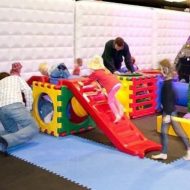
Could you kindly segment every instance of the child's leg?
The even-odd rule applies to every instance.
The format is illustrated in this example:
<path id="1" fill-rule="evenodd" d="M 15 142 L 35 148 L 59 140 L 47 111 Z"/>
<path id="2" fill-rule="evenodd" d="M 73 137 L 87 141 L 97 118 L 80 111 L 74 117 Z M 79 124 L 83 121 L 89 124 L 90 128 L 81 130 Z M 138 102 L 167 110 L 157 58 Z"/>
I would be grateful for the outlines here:
<path id="1" fill-rule="evenodd" d="M 118 84 L 114 87 L 113 88 L 108 95 L 108 103 L 111 109 L 115 116 L 117 121 L 120 120 L 123 115 L 123 112 L 122 107 L 119 102 L 116 98 L 116 96 L 115 96 L 120 87 L 120 84 Z"/>
<path id="2" fill-rule="evenodd" d="M 112 111 L 115 116 L 120 116 L 120 111 L 119 113 L 118 107 L 117 107 L 114 99 L 115 99 L 113 96 L 112 98 L 108 98 L 108 103 Z"/>
<path id="3" fill-rule="evenodd" d="M 118 101 L 116 97 L 115 98 L 115 106 L 116 106 L 119 113 L 121 117 L 124 115 L 124 109 L 122 104 Z"/>
<path id="4" fill-rule="evenodd" d="M 161 135 L 162 150 L 162 152 L 160 154 L 152 155 L 152 158 L 155 159 L 165 160 L 167 159 L 168 145 L 168 137 L 167 132 L 169 127 L 169 123 L 165 123 L 164 119 L 165 115 L 163 115 L 162 118 L 161 134 L 160 137 Z"/>
<path id="5" fill-rule="evenodd" d="M 8 133 L 13 133 L 17 131 L 18 131 L 18 126 L 14 119 L 12 118 L 10 113 L 8 112 L 11 110 L 6 111 L 8 110 L 5 108 L 0 108 L 0 120 L 3 126 L 5 131 L 3 131 L 2 130 L 1 135 Z"/>
<path id="6" fill-rule="evenodd" d="M 36 122 L 32 116 L 31 116 L 30 112 L 26 110 L 25 106 L 21 103 L 16 103 L 6 106 L 7 113 L 9 110 L 9 113 L 12 119 L 18 124 L 19 128 L 19 130 L 15 132 L 6 134 L 1 137 L 6 140 L 8 144 L 8 147 L 14 146 L 25 142 L 29 140 L 35 135 L 38 133 L 38 127 Z"/>
<path id="7" fill-rule="evenodd" d="M 188 137 L 183 129 L 180 124 L 180 123 L 177 122 L 173 120 L 172 121 L 173 128 L 176 133 L 182 140 L 186 148 L 187 152 L 185 156 L 183 158 L 186 160 L 190 160 L 190 146 Z"/>
<path id="8" fill-rule="evenodd" d="M 180 123 L 177 122 L 172 119 L 171 121 L 172 123 L 173 128 L 175 132 L 182 140 L 187 150 L 190 149 L 189 139 L 188 138 L 185 132 L 181 126 Z"/>
<path id="9" fill-rule="evenodd" d="M 113 113 L 117 113 L 114 115 L 117 115 L 121 118 L 123 116 L 124 112 L 123 109 L 124 111 L 123 107 L 119 101 L 118 101 L 116 97 L 113 97 L 111 104 L 110 102 L 109 104 L 113 112 Z"/>

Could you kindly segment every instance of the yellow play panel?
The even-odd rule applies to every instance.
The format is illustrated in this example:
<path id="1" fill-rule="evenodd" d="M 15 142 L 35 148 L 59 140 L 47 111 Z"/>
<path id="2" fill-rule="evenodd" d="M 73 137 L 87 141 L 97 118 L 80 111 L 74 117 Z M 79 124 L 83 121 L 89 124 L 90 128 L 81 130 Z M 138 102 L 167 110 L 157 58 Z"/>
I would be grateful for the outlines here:
<path id="1" fill-rule="evenodd" d="M 33 81 L 33 96 L 34 100 L 33 107 L 33 115 L 35 119 L 38 123 L 41 131 L 44 132 L 46 131 L 49 134 L 51 134 L 55 136 L 59 136 L 58 132 L 57 132 L 59 127 L 60 129 L 62 126 L 62 124 L 58 122 L 58 118 L 62 117 L 61 116 L 61 112 L 59 112 L 56 108 L 61 106 L 61 101 L 58 101 L 57 98 L 60 94 L 61 96 L 61 90 L 57 89 L 55 89 L 55 85 L 47 83 L 39 82 L 35 81 L 34 83 Z M 54 109 L 53 110 L 54 112 L 53 117 L 51 122 L 47 123 L 46 123 L 41 119 L 39 114 L 38 111 L 38 101 L 41 94 L 43 94 L 43 93 L 47 94 L 50 98 L 52 101 Z"/>
<path id="2" fill-rule="evenodd" d="M 175 121 L 179 122 L 189 138 L 190 138 L 190 120 L 188 119 L 177 117 L 173 117 Z M 158 116 L 157 117 L 157 132 L 161 132 L 161 131 L 162 115 Z M 170 125 L 168 132 L 168 134 L 173 136 L 177 136 L 172 127 Z"/>

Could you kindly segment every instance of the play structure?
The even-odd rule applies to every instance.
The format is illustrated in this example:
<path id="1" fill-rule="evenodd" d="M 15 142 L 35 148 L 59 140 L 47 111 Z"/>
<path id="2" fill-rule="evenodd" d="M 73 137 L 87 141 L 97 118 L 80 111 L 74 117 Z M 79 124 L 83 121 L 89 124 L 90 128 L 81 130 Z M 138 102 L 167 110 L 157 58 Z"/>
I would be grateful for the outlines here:
<path id="1" fill-rule="evenodd" d="M 94 123 L 95 121 L 97 127 L 99 127 L 115 146 L 117 148 L 121 151 L 132 155 L 136 155 L 143 158 L 146 152 L 157 150 L 161 150 L 161 145 L 147 139 L 128 118 L 129 117 L 124 116 L 118 123 L 114 123 L 114 116 L 109 106 L 107 101 L 107 97 L 97 83 L 95 82 L 87 84 L 83 84 L 84 79 L 60 80 L 57 85 L 50 84 L 46 79 L 42 78 L 43 79 L 37 78 L 38 81 L 34 81 L 32 85 L 33 89 L 34 99 L 34 107 L 33 114 L 39 124 L 42 131 L 57 136 L 61 136 L 70 134 L 86 130 L 95 126 Z M 42 94 L 46 93 L 52 101 L 54 109 L 53 119 L 48 123 L 43 122 L 39 115 L 38 101 Z M 79 122 L 76 122 L 77 118 L 83 120 Z M 74 112 L 74 120 L 71 119 Z"/>
<path id="2" fill-rule="evenodd" d="M 135 74 L 134 76 L 132 75 L 120 76 L 119 78 L 120 82 L 121 80 L 122 86 L 117 95 L 117 97 L 124 107 L 128 116 L 131 118 L 135 118 L 140 117 L 147 115 L 154 114 L 156 110 L 157 101 L 156 103 L 157 95 L 157 76 L 155 75 L 145 75 Z"/>
<path id="3" fill-rule="evenodd" d="M 48 77 L 40 77 L 36 76 L 29 79 L 28 82 L 30 85 L 32 84 L 34 101 L 33 111 L 33 115 L 38 123 L 41 131 L 50 134 L 54 136 L 63 136 L 91 129 L 95 127 L 95 124 L 89 115 L 87 115 L 75 98 L 66 86 L 61 85 L 61 86 L 49 83 L 49 81 Z M 39 105 L 39 101 L 44 95 L 48 96 L 52 103 L 53 107 L 53 112 L 51 120 L 48 123 L 44 122 L 39 113 L 40 110 Z M 78 111 L 80 114 L 77 115 Z M 34 80 L 33 84 L 32 82 Z"/>

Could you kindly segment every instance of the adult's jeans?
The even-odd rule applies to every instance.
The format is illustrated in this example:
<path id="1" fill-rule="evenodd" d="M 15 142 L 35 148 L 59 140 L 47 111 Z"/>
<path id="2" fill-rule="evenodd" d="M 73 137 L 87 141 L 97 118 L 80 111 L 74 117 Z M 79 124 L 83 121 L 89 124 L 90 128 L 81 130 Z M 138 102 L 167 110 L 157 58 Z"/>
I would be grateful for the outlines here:
<path id="1" fill-rule="evenodd" d="M 166 115 L 164 112 L 162 118 L 161 135 L 162 149 L 162 153 L 167 154 L 168 150 L 168 135 L 167 133 L 170 125 L 170 123 L 175 132 L 182 140 L 187 150 L 190 147 L 189 142 L 189 140 L 185 132 L 181 126 L 180 123 L 175 121 L 172 116 L 176 116 L 176 114 L 174 111 L 171 115 L 171 122 L 169 123 L 165 123 L 163 119 Z"/>
<path id="2" fill-rule="evenodd" d="M 1 121 L 6 133 L 7 134 L 2 135 L 3 138 L 7 141 L 8 145 L 8 147 L 10 147 L 26 142 L 32 138 L 32 137 L 38 133 L 38 128 L 37 124 L 33 118 L 30 113 L 22 103 L 14 103 L 9 105 L 1 107 L 0 110 L 0 121 Z"/>

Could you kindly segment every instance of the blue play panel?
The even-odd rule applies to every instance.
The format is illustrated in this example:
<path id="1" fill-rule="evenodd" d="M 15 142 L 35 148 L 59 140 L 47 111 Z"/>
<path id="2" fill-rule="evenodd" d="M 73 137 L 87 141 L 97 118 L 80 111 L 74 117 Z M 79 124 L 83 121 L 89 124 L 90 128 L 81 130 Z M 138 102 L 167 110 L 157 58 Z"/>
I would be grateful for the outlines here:
<path id="1" fill-rule="evenodd" d="M 39 134 L 29 143 L 9 149 L 9 153 L 14 156 L 61 176 L 87 187 L 96 190 L 161 190 L 177 190 L 182 189 L 184 190 L 189 189 L 190 173 L 190 161 L 179 160 L 171 164 L 165 164 L 145 158 L 143 159 L 125 154 L 111 147 L 104 145 L 75 136 L 58 137 L 58 138 L 42 134 Z"/>

